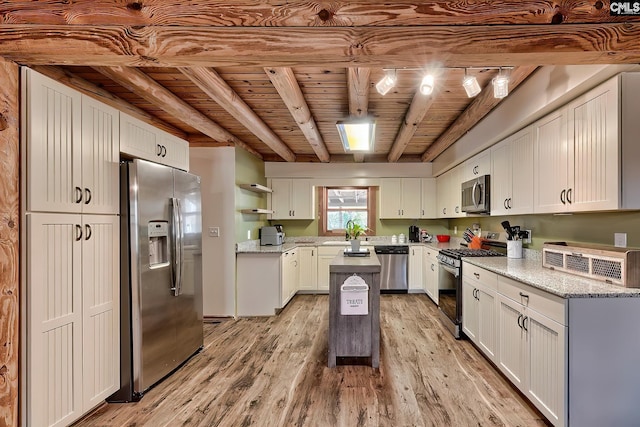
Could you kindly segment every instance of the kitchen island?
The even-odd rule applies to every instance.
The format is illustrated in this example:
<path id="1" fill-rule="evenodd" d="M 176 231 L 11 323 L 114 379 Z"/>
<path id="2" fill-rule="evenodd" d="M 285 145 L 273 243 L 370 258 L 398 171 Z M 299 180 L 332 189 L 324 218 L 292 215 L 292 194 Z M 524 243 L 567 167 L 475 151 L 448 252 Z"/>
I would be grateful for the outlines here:
<path id="1" fill-rule="evenodd" d="M 379 368 L 380 322 L 379 306 L 380 302 L 380 274 L 381 266 L 375 252 L 371 251 L 370 255 L 366 256 L 351 257 L 338 254 L 330 264 L 329 331 L 329 343 L 328 366 L 335 367 L 337 357 L 368 357 L 373 368 Z M 359 284 L 349 285 L 354 282 Z"/>

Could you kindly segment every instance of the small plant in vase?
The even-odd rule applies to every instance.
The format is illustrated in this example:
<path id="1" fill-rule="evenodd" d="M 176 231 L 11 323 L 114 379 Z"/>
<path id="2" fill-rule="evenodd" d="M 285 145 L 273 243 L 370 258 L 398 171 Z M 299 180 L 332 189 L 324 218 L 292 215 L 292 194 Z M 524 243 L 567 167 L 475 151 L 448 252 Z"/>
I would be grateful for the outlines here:
<path id="1" fill-rule="evenodd" d="M 363 227 L 357 222 L 353 220 L 348 220 L 345 226 L 346 236 L 346 240 L 350 240 L 351 246 L 353 252 L 358 252 L 360 249 L 360 243 L 359 236 L 366 235 L 367 227 Z"/>

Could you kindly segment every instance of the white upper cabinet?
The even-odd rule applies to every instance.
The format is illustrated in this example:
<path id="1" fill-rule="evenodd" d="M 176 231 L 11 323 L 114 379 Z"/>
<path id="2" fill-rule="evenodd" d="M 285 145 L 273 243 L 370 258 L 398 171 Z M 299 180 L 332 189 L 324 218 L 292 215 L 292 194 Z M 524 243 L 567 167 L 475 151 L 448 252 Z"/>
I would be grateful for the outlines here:
<path id="1" fill-rule="evenodd" d="M 490 174 L 491 168 L 491 150 L 484 150 L 464 162 L 462 168 L 461 182 L 465 182 L 484 175 Z"/>
<path id="2" fill-rule="evenodd" d="M 82 183 L 84 188 L 83 203 L 83 213 L 110 213 L 117 214 L 119 210 L 119 111 L 83 95 L 82 100 Z"/>
<path id="3" fill-rule="evenodd" d="M 188 142 L 133 117 L 121 111 L 120 116 L 120 152 L 126 154 L 135 158 L 139 158 L 166 165 L 188 171 L 189 165 Z"/>
<path id="4" fill-rule="evenodd" d="M 117 111 L 47 77 L 25 68 L 23 72 L 25 111 L 24 120 L 27 176 L 27 211 L 118 214 L 119 210 L 118 183 L 119 142 L 118 137 L 118 115 Z"/>
<path id="5" fill-rule="evenodd" d="M 533 177 L 534 173 L 533 158 L 534 147 L 533 140 L 533 128 L 529 126 L 497 144 L 491 148 L 491 215 L 525 214 L 533 212 Z"/>
<path id="6" fill-rule="evenodd" d="M 436 178 L 422 178 L 421 181 L 421 214 L 420 218 L 428 219 L 437 218 L 437 201 Z"/>
<path id="7" fill-rule="evenodd" d="M 314 200 L 314 187 L 309 179 L 279 179 L 271 179 L 268 185 L 273 190 L 268 196 L 268 209 L 273 211 L 269 218 L 272 219 L 315 219 Z"/>
<path id="8" fill-rule="evenodd" d="M 458 166 L 437 177 L 436 181 L 437 191 L 437 218 L 446 218 L 461 217 L 465 215 L 461 209 L 461 176 L 462 166 Z"/>
<path id="9" fill-rule="evenodd" d="M 417 219 L 421 217 L 422 206 L 421 201 L 421 178 L 382 178 L 380 181 L 380 213 L 379 217 L 382 219 L 397 219 L 401 218 L 410 219 Z"/>
<path id="10" fill-rule="evenodd" d="M 557 111 L 535 123 L 535 160 L 534 200 L 536 213 L 590 211 L 624 209 L 637 209 L 640 205 L 640 195 L 628 184 L 637 183 L 640 178 L 640 170 L 637 166 L 637 160 L 640 156 L 640 148 L 636 142 L 640 126 L 636 117 L 640 104 L 640 76 L 636 73 L 622 73 L 579 97 Z"/>

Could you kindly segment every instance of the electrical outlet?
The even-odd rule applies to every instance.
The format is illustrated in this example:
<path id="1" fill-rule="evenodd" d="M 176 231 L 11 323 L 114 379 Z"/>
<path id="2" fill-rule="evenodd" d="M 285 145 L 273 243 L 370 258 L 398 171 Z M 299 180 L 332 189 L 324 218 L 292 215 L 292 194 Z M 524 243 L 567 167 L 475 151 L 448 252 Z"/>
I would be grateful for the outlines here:
<path id="1" fill-rule="evenodd" d="M 523 239 L 523 243 L 527 244 L 531 244 L 532 242 L 532 234 L 531 230 L 523 230 L 526 232 L 526 236 Z"/>
<path id="2" fill-rule="evenodd" d="M 490 240 L 494 240 L 498 239 L 499 233 L 495 232 L 487 232 L 485 237 Z"/>
<path id="3" fill-rule="evenodd" d="M 626 247 L 627 245 L 627 233 L 614 233 L 614 245 L 617 247 Z"/>
<path id="4" fill-rule="evenodd" d="M 220 237 L 220 228 L 218 227 L 209 227 L 209 236 L 212 237 Z"/>

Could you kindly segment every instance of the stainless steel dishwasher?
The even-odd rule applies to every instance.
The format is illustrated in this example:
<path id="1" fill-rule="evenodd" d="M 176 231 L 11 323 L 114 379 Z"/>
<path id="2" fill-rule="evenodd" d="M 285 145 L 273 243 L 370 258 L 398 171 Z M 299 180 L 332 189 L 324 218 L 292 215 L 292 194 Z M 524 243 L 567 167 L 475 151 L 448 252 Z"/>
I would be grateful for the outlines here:
<path id="1" fill-rule="evenodd" d="M 375 252 L 381 264 L 380 285 L 381 293 L 408 293 L 408 263 L 409 245 L 374 245 Z"/>

